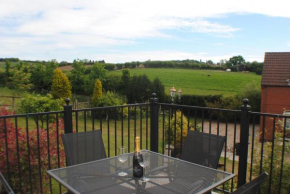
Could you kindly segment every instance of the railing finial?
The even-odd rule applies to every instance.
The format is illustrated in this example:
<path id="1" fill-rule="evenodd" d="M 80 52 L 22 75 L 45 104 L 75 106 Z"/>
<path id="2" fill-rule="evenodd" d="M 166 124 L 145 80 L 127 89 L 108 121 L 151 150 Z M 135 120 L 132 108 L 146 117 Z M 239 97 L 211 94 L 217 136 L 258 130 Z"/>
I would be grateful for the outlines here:
<path id="1" fill-rule="evenodd" d="M 65 99 L 66 105 L 69 105 L 70 101 L 70 98 L 67 98 Z"/>
<path id="2" fill-rule="evenodd" d="M 247 107 L 249 100 L 246 98 L 244 98 L 243 101 L 245 107 Z"/>

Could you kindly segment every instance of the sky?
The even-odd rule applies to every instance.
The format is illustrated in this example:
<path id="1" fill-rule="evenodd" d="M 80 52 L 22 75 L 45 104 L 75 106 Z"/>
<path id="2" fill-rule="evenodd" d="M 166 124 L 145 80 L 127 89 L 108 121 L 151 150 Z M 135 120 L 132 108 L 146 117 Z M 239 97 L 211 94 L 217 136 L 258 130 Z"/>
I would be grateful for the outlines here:
<path id="1" fill-rule="evenodd" d="M 246 61 L 263 61 L 265 52 L 286 52 L 290 50 L 290 0 L 284 0 L 170 0 L 55 0 L 0 0 L 0 58 L 15 57 L 25 60 L 53 60 L 71 62 L 75 59 L 104 60 L 108 63 L 121 63 L 135 61 L 158 60 L 180 60 L 191 59 L 204 61 L 209 60 L 216 62 L 238 55 L 242 55 Z"/>

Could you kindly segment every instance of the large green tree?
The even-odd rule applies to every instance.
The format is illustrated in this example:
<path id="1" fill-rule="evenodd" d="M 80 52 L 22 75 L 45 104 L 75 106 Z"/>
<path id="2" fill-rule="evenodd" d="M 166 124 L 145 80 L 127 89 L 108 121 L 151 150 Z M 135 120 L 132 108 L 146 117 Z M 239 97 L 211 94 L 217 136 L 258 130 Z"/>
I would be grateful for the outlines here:
<path id="1" fill-rule="evenodd" d="M 245 60 L 242 56 L 238 55 L 239 56 L 234 56 L 229 59 L 229 62 L 232 66 L 244 64 L 245 62 Z"/>
<path id="2" fill-rule="evenodd" d="M 160 79 L 156 77 L 153 81 L 152 86 L 152 93 L 156 93 L 157 97 L 159 102 L 164 102 L 165 98 L 165 88 L 164 86 L 160 80 Z"/>
<path id="3" fill-rule="evenodd" d="M 72 65 L 73 69 L 71 71 L 71 77 L 72 89 L 74 93 L 83 93 L 84 89 L 85 77 L 85 70 L 86 72 L 85 66 L 83 62 L 79 60 L 74 60 Z"/>
<path id="4" fill-rule="evenodd" d="M 21 69 L 15 69 L 11 78 L 11 83 L 13 87 L 21 91 L 25 91 L 31 89 L 33 86 L 30 81 L 31 74 L 29 72 L 25 71 L 24 67 L 19 68 Z"/>
<path id="5" fill-rule="evenodd" d="M 141 75 L 139 76 L 133 76 L 132 79 L 127 87 L 128 89 L 127 98 L 129 103 L 144 102 L 148 101 L 150 99 L 152 92 L 152 83 L 146 75 Z"/>
<path id="6" fill-rule="evenodd" d="M 50 90 L 54 73 L 55 69 L 58 67 L 58 63 L 57 63 L 54 61 L 48 61 L 50 62 L 42 63 L 37 63 L 31 70 L 31 81 L 34 86 L 35 89 L 38 90 Z"/>
<path id="7" fill-rule="evenodd" d="M 121 82 L 121 85 L 122 91 L 120 92 L 128 97 L 130 90 L 129 90 L 130 88 L 128 87 L 131 82 L 131 78 L 130 71 L 129 69 L 126 69 L 122 70 Z"/>
<path id="8" fill-rule="evenodd" d="M 84 84 L 84 91 L 86 95 L 92 95 L 95 81 L 97 80 L 95 79 L 100 79 L 102 82 L 104 78 L 105 79 L 107 72 L 107 71 L 104 67 L 104 65 L 97 62 L 96 61 L 90 69 L 90 73 L 85 77 Z"/>
<path id="9" fill-rule="evenodd" d="M 12 64 L 10 60 L 7 60 L 5 64 L 5 76 L 4 81 L 6 85 L 12 75 L 11 70 L 11 66 Z"/>

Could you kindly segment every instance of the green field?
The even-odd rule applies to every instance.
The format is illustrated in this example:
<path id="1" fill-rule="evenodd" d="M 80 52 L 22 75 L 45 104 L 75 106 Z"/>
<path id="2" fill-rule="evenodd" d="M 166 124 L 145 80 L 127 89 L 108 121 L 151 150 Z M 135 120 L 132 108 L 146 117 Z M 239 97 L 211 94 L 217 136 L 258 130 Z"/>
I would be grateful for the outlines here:
<path id="1" fill-rule="evenodd" d="M 5 67 L 6 62 L 0 62 L 0 69 L 3 69 L 4 71 Z M 12 66 L 13 67 L 18 64 L 20 63 L 18 62 L 11 62 Z"/>
<path id="2" fill-rule="evenodd" d="M 184 95 L 185 94 L 208 95 L 221 94 L 225 96 L 231 96 L 237 94 L 247 83 L 254 82 L 259 86 L 261 82 L 261 76 L 253 73 L 231 72 L 220 71 L 214 70 L 201 70 L 181 69 L 149 68 L 143 69 L 130 69 L 131 75 L 139 75 L 146 74 L 151 81 L 157 76 L 165 86 L 165 90 L 169 93 L 169 89 L 173 86 L 177 89 L 181 89 Z M 108 74 L 121 74 L 121 71 L 112 71 Z"/>

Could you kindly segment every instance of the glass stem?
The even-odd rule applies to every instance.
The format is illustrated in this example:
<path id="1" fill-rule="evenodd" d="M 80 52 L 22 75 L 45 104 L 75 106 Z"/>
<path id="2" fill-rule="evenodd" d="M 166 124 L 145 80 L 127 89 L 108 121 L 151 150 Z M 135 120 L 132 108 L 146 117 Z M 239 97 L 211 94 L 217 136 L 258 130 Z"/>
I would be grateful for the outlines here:
<path id="1" fill-rule="evenodd" d="M 124 170 L 124 162 L 122 162 L 122 173 Z"/>

